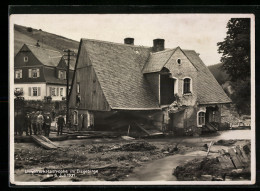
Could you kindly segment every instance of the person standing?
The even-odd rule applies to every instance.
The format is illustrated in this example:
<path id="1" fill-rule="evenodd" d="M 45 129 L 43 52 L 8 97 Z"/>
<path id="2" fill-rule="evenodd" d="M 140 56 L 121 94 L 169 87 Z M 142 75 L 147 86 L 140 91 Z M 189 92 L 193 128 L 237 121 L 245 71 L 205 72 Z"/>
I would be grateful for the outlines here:
<path id="1" fill-rule="evenodd" d="M 44 116 L 44 132 L 45 136 L 49 137 L 50 129 L 51 124 L 52 120 L 49 112 L 47 112 Z"/>
<path id="2" fill-rule="evenodd" d="M 25 130 L 27 137 L 29 134 L 32 135 L 32 127 L 31 120 L 31 116 L 29 112 L 27 112 L 25 119 Z"/>
<path id="3" fill-rule="evenodd" d="M 62 135 L 63 125 L 64 127 L 65 121 L 62 115 L 59 115 L 57 123 L 58 125 L 58 130 L 57 135 Z"/>
<path id="4" fill-rule="evenodd" d="M 42 129 L 44 121 L 43 114 L 42 116 L 41 111 L 38 112 L 37 121 L 37 130 L 39 135 L 43 134 L 42 133 Z"/>

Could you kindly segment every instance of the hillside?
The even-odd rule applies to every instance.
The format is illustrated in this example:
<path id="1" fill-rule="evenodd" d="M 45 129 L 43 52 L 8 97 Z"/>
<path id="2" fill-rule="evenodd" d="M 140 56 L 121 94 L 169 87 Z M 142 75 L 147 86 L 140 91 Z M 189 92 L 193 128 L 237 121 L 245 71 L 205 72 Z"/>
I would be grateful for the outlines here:
<path id="1" fill-rule="evenodd" d="M 39 41 L 40 46 L 47 49 L 56 50 L 64 54 L 63 50 L 66 49 L 70 49 L 77 53 L 79 45 L 79 42 L 54 34 L 43 31 L 40 29 L 36 29 L 28 30 L 28 27 L 18 25 L 14 25 L 14 54 L 16 55 L 23 45 L 24 44 L 36 45 L 38 39 Z M 74 56 L 72 57 L 71 58 L 71 69 L 75 67 L 76 57 Z"/>
<path id="2" fill-rule="evenodd" d="M 218 64 L 208 66 L 209 69 L 219 83 L 221 85 L 225 83 L 225 82 L 229 80 L 229 76 L 228 75 L 225 71 L 221 70 L 221 66 L 223 65 L 222 63 L 218 63 Z"/>

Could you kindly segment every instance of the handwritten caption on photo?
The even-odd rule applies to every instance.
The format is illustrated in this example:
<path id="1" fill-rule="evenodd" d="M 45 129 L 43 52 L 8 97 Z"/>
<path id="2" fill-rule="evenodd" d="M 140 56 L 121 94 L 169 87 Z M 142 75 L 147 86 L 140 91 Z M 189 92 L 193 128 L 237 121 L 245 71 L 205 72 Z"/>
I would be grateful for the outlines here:
<path id="1" fill-rule="evenodd" d="M 51 176 L 56 177 L 75 177 L 75 176 L 80 174 L 83 175 L 89 175 L 98 174 L 98 170 L 92 169 L 25 169 L 25 174 L 42 174 L 42 175 L 46 174 L 48 178 L 49 177 Z"/>

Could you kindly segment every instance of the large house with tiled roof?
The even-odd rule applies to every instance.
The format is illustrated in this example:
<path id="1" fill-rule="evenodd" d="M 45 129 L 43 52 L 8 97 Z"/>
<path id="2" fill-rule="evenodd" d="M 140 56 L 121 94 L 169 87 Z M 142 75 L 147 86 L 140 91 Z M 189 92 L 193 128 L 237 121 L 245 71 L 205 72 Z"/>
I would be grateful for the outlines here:
<path id="1" fill-rule="evenodd" d="M 48 49 L 43 48 L 39 46 L 24 44 L 20 50 L 17 54 L 14 59 L 14 85 L 15 91 L 23 91 L 23 96 L 25 100 L 43 100 L 50 96 L 54 100 L 60 101 L 66 98 L 66 87 L 67 81 L 66 76 L 67 64 L 60 52 Z M 70 84 L 73 74 L 73 69 L 71 66 L 70 71 Z"/>
<path id="2" fill-rule="evenodd" d="M 223 104 L 227 104 L 231 102 L 229 98 L 200 58 L 198 53 L 193 50 L 185 50 L 178 47 L 171 49 L 164 49 L 164 39 L 155 39 L 152 47 L 135 46 L 133 38 L 126 38 L 124 44 L 85 39 L 81 39 L 72 84 L 72 89 L 70 99 L 70 109 L 72 113 L 74 124 L 79 126 L 83 129 L 87 129 L 90 124 L 94 124 L 95 128 L 102 127 L 106 128 L 138 126 L 146 125 L 153 126 L 159 130 L 164 130 L 166 126 L 168 130 L 181 134 L 189 129 L 207 126 L 212 128 L 210 124 L 221 124 L 221 109 Z"/>

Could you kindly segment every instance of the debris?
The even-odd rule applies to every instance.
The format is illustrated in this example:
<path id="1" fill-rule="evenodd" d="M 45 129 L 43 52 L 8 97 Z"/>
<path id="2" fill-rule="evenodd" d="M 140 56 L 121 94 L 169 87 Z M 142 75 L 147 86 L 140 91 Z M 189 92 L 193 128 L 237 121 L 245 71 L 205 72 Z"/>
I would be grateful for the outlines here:
<path id="1" fill-rule="evenodd" d="M 138 142 L 134 143 L 131 143 L 123 145 L 119 148 L 116 150 L 125 151 L 144 151 L 155 150 L 156 148 L 155 146 L 150 144 L 146 142 Z"/>
<path id="2" fill-rule="evenodd" d="M 211 146 L 213 145 L 213 141 L 211 141 L 208 147 L 207 156 L 206 156 L 207 158 L 210 151 Z"/>
<path id="3" fill-rule="evenodd" d="M 234 140 L 230 139 L 232 140 L 220 140 L 214 143 L 216 145 L 230 146 L 236 143 L 237 141 L 238 140 Z"/>
<path id="4" fill-rule="evenodd" d="M 212 175 L 201 175 L 201 180 L 206 181 L 211 181 L 212 179 Z"/>
<path id="5" fill-rule="evenodd" d="M 40 136 L 34 135 L 30 136 L 34 139 L 33 140 L 44 148 L 47 149 L 55 149 L 58 147 L 53 143 L 54 144 L 50 143 L 52 141 L 48 141 L 47 143 L 46 138 L 47 139 L 45 136 L 46 139 L 44 139 Z"/>
<path id="6" fill-rule="evenodd" d="M 122 139 L 127 140 L 134 140 L 135 138 L 128 136 L 121 136 Z"/>

